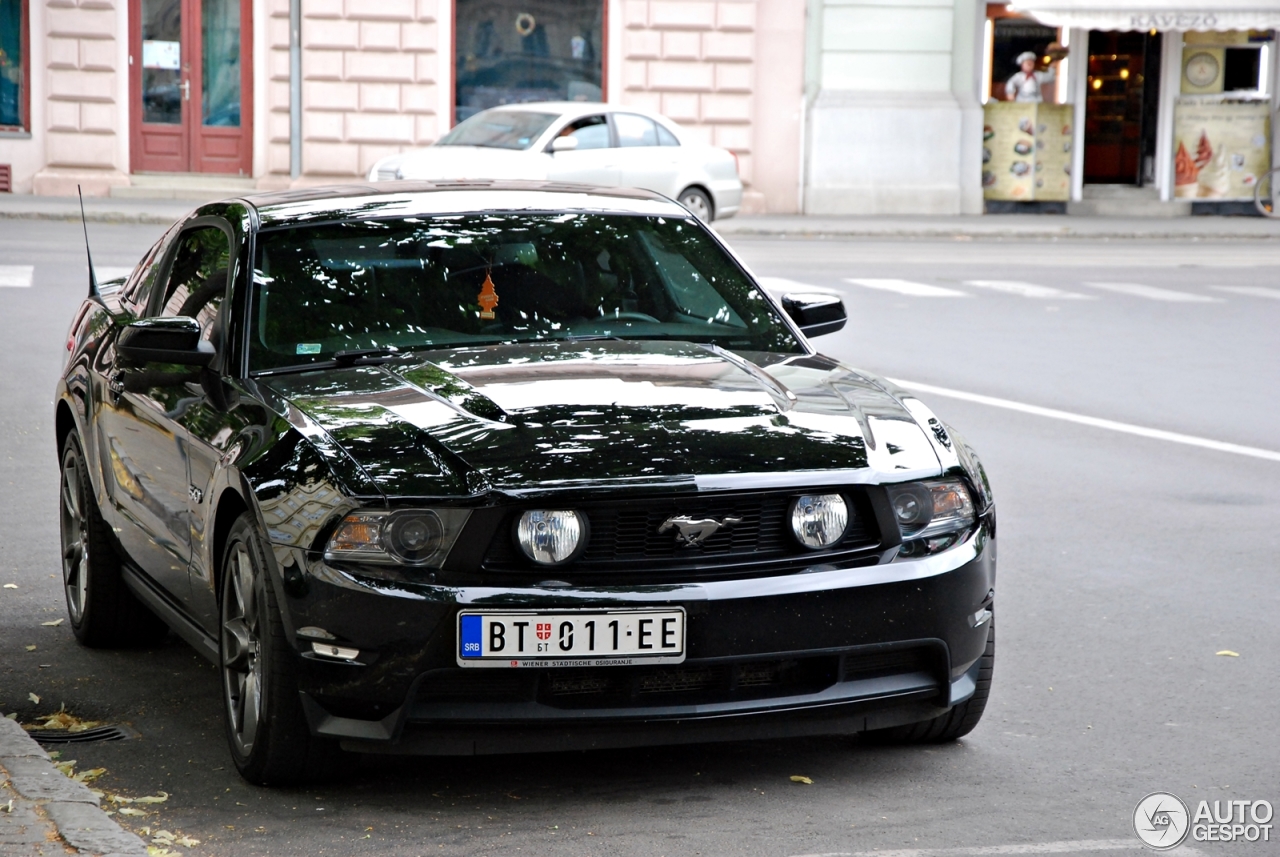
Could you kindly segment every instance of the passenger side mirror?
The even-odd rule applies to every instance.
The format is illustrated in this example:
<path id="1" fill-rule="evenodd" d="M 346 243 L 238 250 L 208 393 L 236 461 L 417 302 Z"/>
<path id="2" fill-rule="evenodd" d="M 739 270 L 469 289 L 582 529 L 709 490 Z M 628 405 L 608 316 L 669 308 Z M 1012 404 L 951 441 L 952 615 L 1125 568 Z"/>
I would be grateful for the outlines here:
<path id="1" fill-rule="evenodd" d="M 806 293 L 782 295 L 781 302 L 784 310 L 806 336 L 813 337 L 836 332 L 843 328 L 847 320 L 847 314 L 842 301 L 838 296 L 828 294 Z"/>
<path id="2" fill-rule="evenodd" d="M 579 141 L 577 137 L 571 135 L 556 137 L 552 142 L 550 148 L 552 153 L 572 151 L 578 147 Z"/>
<path id="3" fill-rule="evenodd" d="M 162 317 L 142 319 L 129 324 L 121 333 L 117 342 L 117 352 L 122 358 L 138 364 L 155 362 L 208 367 L 214 358 L 215 350 L 212 344 L 201 339 L 201 330 L 199 322 L 190 317 Z"/>

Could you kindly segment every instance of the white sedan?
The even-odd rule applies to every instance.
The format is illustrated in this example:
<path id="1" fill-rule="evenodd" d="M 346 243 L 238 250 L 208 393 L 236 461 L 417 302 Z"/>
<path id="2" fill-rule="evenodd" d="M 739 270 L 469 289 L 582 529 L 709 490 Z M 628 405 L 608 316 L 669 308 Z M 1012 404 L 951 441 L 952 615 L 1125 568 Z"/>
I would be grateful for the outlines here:
<path id="1" fill-rule="evenodd" d="M 577 102 L 544 102 L 511 105 L 485 110 L 463 121 L 431 146 L 384 157 L 373 164 L 368 180 L 537 179 L 648 189 L 675 199 L 704 221 L 730 217 L 741 208 L 742 190 L 735 156 L 727 150 L 694 142 L 682 128 L 663 116 L 636 109 Z"/>

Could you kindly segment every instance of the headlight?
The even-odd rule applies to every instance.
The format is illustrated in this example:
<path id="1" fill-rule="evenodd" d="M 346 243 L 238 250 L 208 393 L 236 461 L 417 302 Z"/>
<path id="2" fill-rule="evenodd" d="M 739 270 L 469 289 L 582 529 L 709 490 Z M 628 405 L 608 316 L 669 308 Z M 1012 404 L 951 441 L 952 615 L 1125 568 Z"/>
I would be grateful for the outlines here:
<path id="1" fill-rule="evenodd" d="M 438 567 L 442 564 L 469 515 L 469 510 L 446 509 L 434 510 L 407 509 L 394 511 L 370 510 L 351 513 L 340 522 L 325 548 L 325 559 L 332 561 L 352 561 Z"/>
<path id="2" fill-rule="evenodd" d="M 815 550 L 829 547 L 839 542 L 844 536 L 849 519 L 847 502 L 840 494 L 802 495 L 793 502 L 791 510 L 791 524 L 794 535 L 802 546 Z"/>
<path id="3" fill-rule="evenodd" d="M 904 542 L 961 532 L 971 526 L 975 519 L 974 508 L 968 489 L 961 481 L 931 481 L 888 486 L 889 499 Z"/>
<path id="4" fill-rule="evenodd" d="M 585 518 L 573 510 L 531 510 L 523 513 L 516 524 L 516 540 L 524 554 L 536 563 L 547 565 L 557 565 L 575 558 L 580 548 L 585 546 L 587 526 Z"/>

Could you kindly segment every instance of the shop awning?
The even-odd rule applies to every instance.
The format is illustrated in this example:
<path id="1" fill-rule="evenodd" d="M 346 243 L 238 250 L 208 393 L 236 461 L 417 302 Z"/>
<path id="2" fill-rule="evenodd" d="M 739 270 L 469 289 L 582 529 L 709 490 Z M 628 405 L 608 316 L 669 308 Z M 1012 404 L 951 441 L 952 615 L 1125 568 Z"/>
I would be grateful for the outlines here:
<path id="1" fill-rule="evenodd" d="M 1123 0 L 1116 4 L 1105 4 L 1095 0 L 1025 0 L 1011 4 L 1011 9 L 1030 15 L 1048 26 L 1103 30 L 1214 31 L 1241 30 L 1280 30 L 1280 7 L 1274 1 L 1267 3 L 1255 0 L 1253 5 L 1235 0 Z"/>

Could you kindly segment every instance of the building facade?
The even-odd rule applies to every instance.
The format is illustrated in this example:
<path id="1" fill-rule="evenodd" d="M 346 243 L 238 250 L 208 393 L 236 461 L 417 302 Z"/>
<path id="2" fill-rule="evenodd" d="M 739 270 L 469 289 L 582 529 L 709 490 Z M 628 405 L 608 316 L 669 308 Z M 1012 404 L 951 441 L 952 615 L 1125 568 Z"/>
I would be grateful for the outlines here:
<path id="1" fill-rule="evenodd" d="M 380 156 L 431 143 L 463 118 L 496 104 L 547 99 L 603 101 L 664 112 L 702 140 L 734 151 L 746 189 L 743 213 L 876 214 L 978 214 L 986 210 L 1053 210 L 1053 205 L 1086 205 L 1098 187 L 1126 189 L 1184 213 L 1194 199 L 1237 200 L 1270 169 L 1279 64 L 1271 48 L 1280 13 L 1274 0 L 1175 0 L 1124 0 L 1103 10 L 1097 0 L 1027 0 L 1009 5 L 967 0 L 0 0 L 0 189 L 16 193 L 125 195 L 216 180 L 220 187 L 275 189 L 359 179 Z M 1038 104 L 1009 99 L 1019 55 L 1033 53 Z"/>

